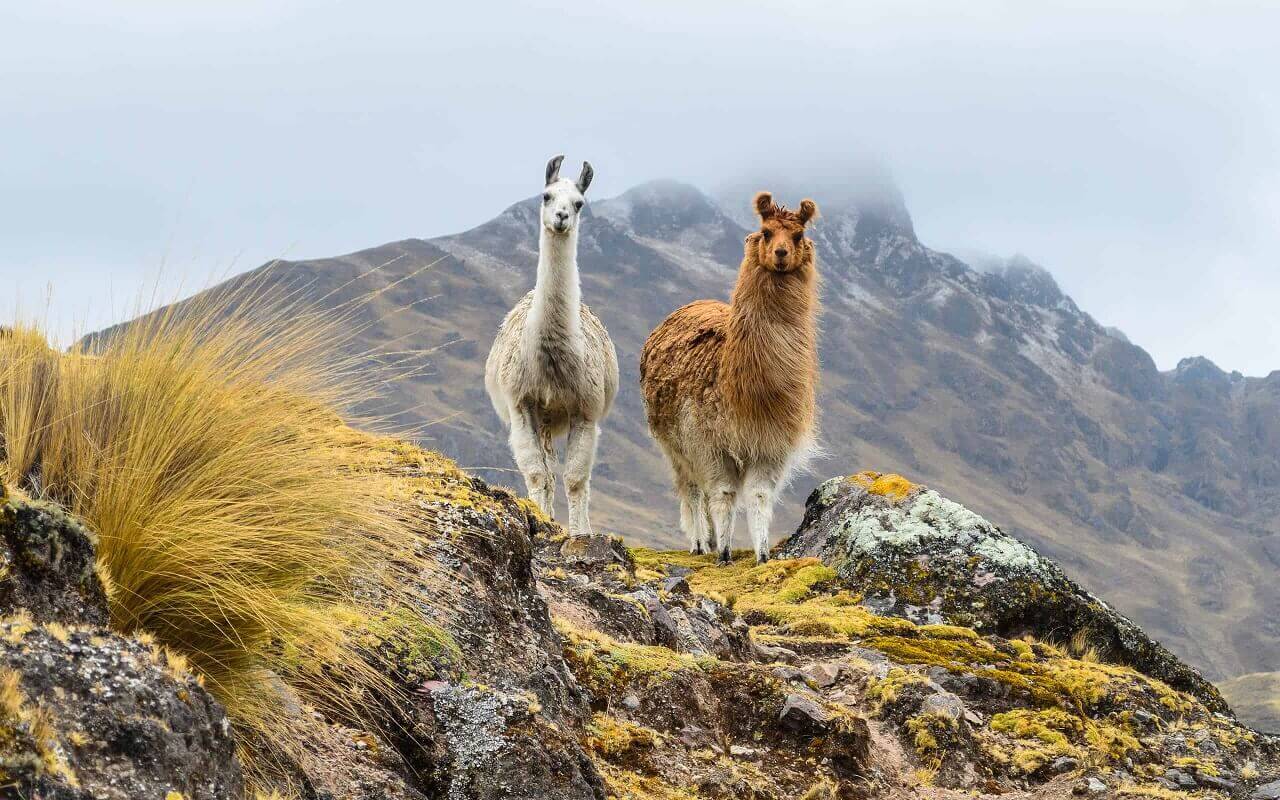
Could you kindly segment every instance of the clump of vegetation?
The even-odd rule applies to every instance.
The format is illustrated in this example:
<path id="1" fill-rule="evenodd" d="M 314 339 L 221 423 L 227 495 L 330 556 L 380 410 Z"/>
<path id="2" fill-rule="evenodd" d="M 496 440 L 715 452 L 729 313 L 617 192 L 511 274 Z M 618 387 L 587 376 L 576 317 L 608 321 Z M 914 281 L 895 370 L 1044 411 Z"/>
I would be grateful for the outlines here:
<path id="1" fill-rule="evenodd" d="M 717 568 L 714 555 L 697 556 L 686 553 L 633 549 L 632 554 L 638 567 L 664 572 L 673 565 L 695 569 L 686 577 L 693 591 L 724 602 L 753 624 L 768 624 L 770 632 L 802 637 L 855 637 L 911 631 L 916 627 L 907 620 L 878 616 L 858 604 L 860 598 L 839 586 L 836 573 L 817 558 L 780 559 L 756 566 L 753 554 L 745 551 L 737 554 L 729 565 Z"/>
<path id="2" fill-rule="evenodd" d="M 892 473 L 886 474 L 873 471 L 864 471 L 848 476 L 847 480 L 862 487 L 872 494 L 885 497 L 897 503 L 909 496 L 918 486 L 901 475 Z"/>
<path id="3" fill-rule="evenodd" d="M 9 781 L 12 772 L 35 767 L 36 771 L 47 773 L 64 781 L 72 788 L 79 786 L 77 778 L 67 761 L 46 711 L 28 701 L 21 688 L 19 674 L 12 670 L 0 670 L 0 786 Z M 24 763 L 9 763 L 11 759 L 24 759 Z M 35 763 L 25 763 L 28 758 Z"/>
<path id="4" fill-rule="evenodd" d="M 1013 765 L 1025 774 L 1034 774 L 1055 759 L 1062 757 L 1078 757 L 1081 753 L 1072 743 L 1072 738 L 1079 738 L 1083 733 L 1083 722 L 1077 717 L 1057 709 L 1041 710 L 1018 709 L 994 716 L 990 724 L 991 730 L 1008 735 L 1016 744 L 1012 757 Z"/>
<path id="5" fill-rule="evenodd" d="M 251 281 L 239 292 L 209 292 L 59 353 L 33 327 L 5 330 L 0 340 L 0 480 L 65 506 L 98 535 L 100 570 L 108 589 L 112 626 L 123 633 L 147 633 L 201 674 L 234 721 L 251 771 L 271 761 L 253 757 L 280 750 L 304 759 L 306 727 L 288 713 L 280 682 L 308 703 L 361 719 L 372 696 L 393 693 L 383 670 L 371 661 L 351 613 L 376 617 L 381 610 L 362 608 L 361 597 L 383 597 L 383 605 L 408 607 L 414 580 L 434 570 L 416 545 L 416 535 L 387 499 L 393 493 L 381 465 L 396 457 L 390 444 L 346 427 L 339 413 L 369 399 L 371 381 L 386 379 L 370 364 L 335 356 L 358 330 L 344 316 L 311 311 L 295 299 Z M 358 591 L 360 581 L 383 583 L 373 591 Z M 424 646 L 425 638 L 416 635 L 409 648 Z"/>
<path id="6" fill-rule="evenodd" d="M 649 728 L 597 711 L 588 725 L 585 744 L 588 749 L 611 761 L 620 762 L 640 752 L 651 750 L 660 739 L 662 734 Z"/>
<path id="7" fill-rule="evenodd" d="M 635 682 L 648 683 L 681 671 L 698 669 L 715 664 L 715 659 L 708 657 L 697 658 L 659 646 L 642 645 L 616 641 L 602 633 L 577 629 L 562 620 L 556 620 L 556 627 L 565 640 L 565 656 L 578 678 L 593 694 L 603 697 L 610 694 L 611 689 Z"/>

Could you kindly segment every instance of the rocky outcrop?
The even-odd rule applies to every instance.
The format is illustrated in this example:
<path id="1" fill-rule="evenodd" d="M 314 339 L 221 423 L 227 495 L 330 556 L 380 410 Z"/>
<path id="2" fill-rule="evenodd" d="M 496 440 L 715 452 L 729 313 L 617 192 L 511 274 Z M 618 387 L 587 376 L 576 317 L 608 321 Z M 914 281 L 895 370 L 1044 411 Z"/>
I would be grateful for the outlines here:
<path id="1" fill-rule="evenodd" d="M 55 505 L 35 502 L 9 502 L 4 489 L 0 485 L 0 614 L 12 614 L 21 608 L 36 621 L 105 626 L 108 621 L 106 598 L 101 581 L 95 571 L 95 541 L 93 535 L 72 517 Z"/>
<path id="2" fill-rule="evenodd" d="M 437 569 L 420 577 L 420 606 L 410 614 L 389 609 L 390 620 L 418 631 L 396 639 L 416 643 L 392 653 L 408 704 L 388 702 L 386 710 L 394 721 L 384 731 L 407 765 L 406 781 L 426 796 L 466 800 L 604 800 L 604 787 L 581 742 L 589 710 L 589 697 L 570 672 L 534 574 L 535 539 L 557 532 L 527 504 L 466 475 L 443 458 L 413 450 L 387 468 L 396 483 Z"/>
<path id="3" fill-rule="evenodd" d="M 185 666 L 185 660 L 147 642 L 118 636 L 105 628 L 107 616 L 105 593 L 95 570 L 94 537 L 57 506 L 6 499 L 0 512 L 0 788 L 22 797 L 45 797 L 66 800 L 128 800 L 180 796 L 193 800 L 222 800 L 244 790 L 227 715 Z"/>
<path id="4" fill-rule="evenodd" d="M 422 800 L 738 800 L 859 800 L 954 796 L 1059 800 L 1065 796 L 1261 797 L 1280 776 L 1280 755 L 1274 741 L 1242 726 L 1172 658 L 1142 661 L 1160 646 L 1070 581 L 1059 567 L 956 504 L 896 476 L 862 475 L 830 481 L 814 493 L 805 525 L 762 566 L 747 552 L 723 567 L 711 556 L 628 548 L 614 536 L 570 538 L 522 499 L 473 479 L 442 458 L 405 446 L 390 449 L 385 467 L 393 499 L 417 525 L 437 567 L 418 576 L 418 608 L 388 606 L 368 627 L 368 644 L 390 668 L 400 696 L 370 699 L 365 724 L 334 717 L 297 773 L 306 800 Z M 35 798 L 239 798 L 243 785 L 227 720 L 180 659 L 143 641 L 122 638 L 94 625 L 41 621 L 19 609 L 0 622 L 0 776 Z M 23 546 L 21 560 L 60 578 L 24 584 L 33 605 L 47 593 L 49 613 L 78 613 L 96 593 L 81 582 L 93 555 L 53 557 L 54 546 Z M 79 528 L 55 511 L 12 503 L 10 519 L 23 530 L 4 541 L 51 542 L 47 528 L 71 542 Z"/>
<path id="5" fill-rule="evenodd" d="M 1124 616 L 1071 580 L 1057 565 L 975 513 L 927 488 L 914 485 L 900 476 L 862 473 L 826 481 L 810 496 L 801 528 L 777 552 L 786 557 L 817 557 L 836 570 L 845 585 L 862 595 L 862 603 L 878 613 L 902 617 L 919 624 L 950 623 L 1009 638 L 1027 635 L 1058 642 L 1084 641 L 1102 660 L 1129 665 L 1178 689 L 1191 693 L 1211 711 L 1226 711 L 1226 704 L 1215 687 Z"/>

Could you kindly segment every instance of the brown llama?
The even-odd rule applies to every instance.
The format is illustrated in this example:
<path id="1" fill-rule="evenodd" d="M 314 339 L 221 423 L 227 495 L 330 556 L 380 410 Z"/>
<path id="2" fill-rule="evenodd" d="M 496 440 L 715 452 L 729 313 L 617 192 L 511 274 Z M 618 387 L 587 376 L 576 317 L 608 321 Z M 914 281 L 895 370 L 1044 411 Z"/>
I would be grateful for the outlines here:
<path id="1" fill-rule="evenodd" d="M 671 462 L 679 501 L 681 526 L 690 539 L 691 553 L 719 550 L 721 563 L 730 561 L 734 518 L 739 497 L 743 500 L 757 562 L 768 561 L 769 528 L 776 494 L 815 446 L 816 422 L 818 278 L 814 244 L 805 235 L 805 226 L 818 215 L 815 202 L 805 199 L 795 211 L 776 205 L 768 192 L 755 196 L 755 208 L 761 220 L 761 229 L 746 236 L 743 259 L 730 303 L 703 299 L 676 310 L 650 334 L 641 354 L 641 381 L 650 429 Z"/>

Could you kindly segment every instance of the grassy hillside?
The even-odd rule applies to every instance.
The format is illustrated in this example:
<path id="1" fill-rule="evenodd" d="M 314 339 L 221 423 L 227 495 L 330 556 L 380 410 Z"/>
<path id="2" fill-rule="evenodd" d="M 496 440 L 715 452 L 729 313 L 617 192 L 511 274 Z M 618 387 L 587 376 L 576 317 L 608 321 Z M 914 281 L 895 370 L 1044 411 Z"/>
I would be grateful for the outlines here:
<path id="1" fill-rule="evenodd" d="M 1240 719 L 1259 730 L 1274 733 L 1280 733 L 1280 672 L 1263 672 L 1244 675 L 1221 683 L 1219 687 Z"/>

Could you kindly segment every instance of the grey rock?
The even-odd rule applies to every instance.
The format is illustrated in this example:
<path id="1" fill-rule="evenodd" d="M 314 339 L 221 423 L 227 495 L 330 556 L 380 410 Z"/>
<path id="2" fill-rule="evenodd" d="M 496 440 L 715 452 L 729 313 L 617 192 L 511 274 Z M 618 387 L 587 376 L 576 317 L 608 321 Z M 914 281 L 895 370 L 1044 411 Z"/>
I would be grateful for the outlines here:
<path id="1" fill-rule="evenodd" d="M 56 621 L 65 624 L 106 626 L 109 621 L 106 595 L 96 569 L 96 538 L 76 519 L 54 504 L 5 499 L 0 489 L 0 614 L 10 614 L 22 609 L 38 622 Z"/>
<path id="2" fill-rule="evenodd" d="M 1253 789 L 1249 796 L 1251 800 L 1280 800 L 1280 780 L 1275 780 L 1258 786 Z"/>
<path id="3" fill-rule="evenodd" d="M 1079 763 L 1077 759 L 1069 757 L 1061 757 L 1054 760 L 1050 765 L 1049 772 L 1055 775 L 1064 774 L 1074 771 L 1079 768 Z"/>
<path id="4" fill-rule="evenodd" d="M 799 660 L 799 655 L 790 649 L 782 647 L 753 642 L 752 647 L 756 660 L 766 663 L 777 662 L 792 664 Z"/>
<path id="5" fill-rule="evenodd" d="M 1044 637 L 1068 638 L 1082 631 L 1103 659 L 1127 664 L 1194 696 L 1215 712 L 1228 710 L 1218 689 L 1127 618 L 1071 580 L 1058 565 L 972 511 L 925 487 L 916 487 L 906 496 L 897 500 L 869 492 L 861 483 L 839 476 L 825 481 L 807 498 L 805 517 L 795 534 L 777 548 L 779 557 L 817 557 L 837 571 L 844 586 L 863 595 L 863 603 L 880 613 L 903 617 L 924 625 L 931 621 L 936 610 L 949 623 L 1012 635 L 1022 632 Z M 932 597 L 929 603 L 907 603 L 902 597 Z"/>
<path id="6" fill-rule="evenodd" d="M 1196 778 L 1188 773 L 1178 769 L 1170 769 L 1165 771 L 1164 777 L 1175 784 L 1182 789 L 1194 789 L 1197 785 Z"/>
<path id="7" fill-rule="evenodd" d="M 840 665 L 836 664 L 823 662 L 808 665 L 802 669 L 805 677 L 818 687 L 827 688 L 835 684 L 841 675 Z"/>
<path id="8" fill-rule="evenodd" d="M 1197 773 L 1196 778 L 1199 785 L 1207 789 L 1215 790 L 1225 792 L 1229 794 L 1234 792 L 1238 787 L 1238 782 L 1221 777 L 1202 773 Z"/>
<path id="9" fill-rule="evenodd" d="M 17 797 L 81 798 L 114 797 L 164 798 L 168 791 L 178 791 L 191 800 L 215 800 L 242 795 L 243 781 L 229 722 L 221 706 L 201 687 L 193 674 L 180 674 L 153 660 L 151 648 L 103 629 L 86 628 L 55 637 L 39 626 L 27 631 L 17 621 L 0 621 L 0 670 L 16 672 L 24 708 L 34 709 L 37 702 L 50 723 L 53 741 L 35 739 L 24 722 L 7 729 L 12 737 L 0 750 L 0 771 Z M 86 736 L 85 746 L 72 746 L 71 734 Z M 78 777 L 78 790 L 67 783 L 68 772 Z"/>
<path id="10" fill-rule="evenodd" d="M 1105 794 L 1110 790 L 1107 784 L 1095 776 L 1091 776 L 1073 786 L 1073 794 L 1084 796 L 1100 796 Z"/>
<path id="11" fill-rule="evenodd" d="M 964 702 L 956 695 L 945 691 L 941 691 L 930 695 L 925 698 L 920 709 L 921 713 L 930 713 L 942 716 L 953 721 L 957 722 L 964 718 L 967 710 Z"/>
<path id="12" fill-rule="evenodd" d="M 560 554 L 565 563 L 593 567 L 601 567 L 613 564 L 631 564 L 631 557 L 617 537 L 605 534 L 592 534 L 566 538 L 560 547 Z"/>
<path id="13" fill-rule="evenodd" d="M 674 594 L 686 596 L 691 593 L 690 587 L 687 580 L 682 576 L 669 576 L 663 580 L 662 585 L 663 590 L 670 594 Z"/>
<path id="14" fill-rule="evenodd" d="M 779 715 L 779 720 L 783 727 L 804 736 L 820 736 L 830 730 L 831 717 L 827 710 L 811 696 L 792 692 L 785 698 L 783 707 Z"/>

